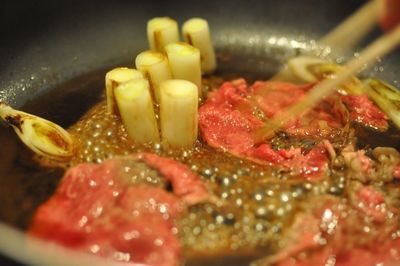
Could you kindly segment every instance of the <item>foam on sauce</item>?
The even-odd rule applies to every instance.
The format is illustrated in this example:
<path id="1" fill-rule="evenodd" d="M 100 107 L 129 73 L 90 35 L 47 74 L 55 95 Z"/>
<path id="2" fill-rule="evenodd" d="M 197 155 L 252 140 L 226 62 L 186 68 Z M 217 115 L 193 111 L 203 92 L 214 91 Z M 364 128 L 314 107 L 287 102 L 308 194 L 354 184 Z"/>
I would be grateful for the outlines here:
<path id="1" fill-rule="evenodd" d="M 119 118 L 106 114 L 106 104 L 103 96 L 92 108 L 68 129 L 77 142 L 77 153 L 68 166 L 84 162 L 101 162 L 105 159 L 119 155 L 141 152 L 152 152 L 178 160 L 186 164 L 203 179 L 212 192 L 219 200 L 215 203 L 203 203 L 190 207 L 189 211 L 178 223 L 179 232 L 186 251 L 189 265 L 218 265 L 222 264 L 243 265 L 256 258 L 272 254 L 285 247 L 288 240 L 286 236 L 298 213 L 305 212 L 316 205 L 321 198 L 340 198 L 342 206 L 346 206 L 348 199 L 346 189 L 351 186 L 340 163 L 331 165 L 329 178 L 313 183 L 298 179 L 291 179 L 289 173 L 277 168 L 259 165 L 230 155 L 210 147 L 200 140 L 193 149 L 168 151 L 163 150 L 161 144 L 137 145 L 129 140 Z M 24 228 L 29 222 L 30 216 L 39 204 L 47 199 L 55 189 L 57 181 L 61 176 L 61 172 L 51 173 L 38 166 L 27 168 L 27 171 L 19 170 L 18 174 L 14 169 L 24 169 L 20 168 L 1 169 L 5 176 L 10 177 L 7 173 L 17 173 L 11 178 L 1 179 L 0 194 L 6 201 L 1 200 L 8 212 L 0 211 L 1 219 L 11 224 Z M 361 221 L 357 219 L 364 240 L 375 237 L 380 233 L 367 218 Z M 400 207 L 399 200 L 400 191 L 393 185 L 377 184 L 384 187 L 394 206 Z M 224 76 L 204 80 L 205 89 L 218 87 L 224 79 L 232 79 Z M 101 74 L 95 73 L 97 83 L 90 83 L 90 79 L 82 77 L 83 81 L 88 80 L 91 86 L 98 92 L 104 82 Z M 352 217 L 356 211 L 351 208 L 343 208 L 341 215 Z M 6 156 L 26 162 L 29 155 L 19 156 L 10 153 Z M 388 217 L 388 223 L 398 223 L 398 217 L 395 213 Z M 85 97 L 78 98 L 82 103 L 75 103 L 79 107 L 88 105 Z M 11 135 L 0 130 L 0 139 L 9 139 Z M 9 151 L 23 150 L 19 144 L 13 144 Z M 279 140 L 282 136 L 276 136 L 276 146 L 282 144 Z M 64 108 L 60 109 L 67 115 L 72 110 Z M 72 116 L 65 116 L 71 123 L 75 121 Z M 21 202 L 9 202 L 16 198 L 24 199 Z M 71 95 L 70 103 L 74 101 L 76 96 Z M 69 102 L 62 98 L 59 102 Z M 46 160 L 41 160 L 42 164 L 47 164 Z M 36 176 L 32 173 L 42 173 Z M 46 117 L 55 121 L 60 120 Z M 54 99 L 49 97 L 50 103 Z"/>
<path id="2" fill-rule="evenodd" d="M 193 259 L 202 260 L 203 255 L 214 257 L 244 256 L 252 259 L 263 256 L 278 250 L 286 245 L 284 235 L 287 228 L 292 224 L 295 214 L 306 209 L 314 201 L 316 196 L 325 195 L 340 195 L 343 191 L 345 179 L 339 173 L 331 179 L 317 183 L 313 183 L 298 179 L 290 179 L 290 173 L 283 172 L 277 168 L 259 165 L 233 156 L 208 146 L 200 140 L 191 150 L 164 150 L 160 144 L 144 145 L 137 145 L 129 139 L 119 118 L 106 112 L 106 102 L 102 100 L 87 112 L 77 123 L 70 127 L 69 131 L 77 142 L 77 153 L 69 165 L 74 165 L 84 162 L 94 162 L 99 163 L 108 158 L 139 152 L 151 152 L 178 160 L 189 166 L 195 173 L 199 174 L 218 199 L 217 203 L 203 203 L 191 207 L 189 211 L 179 222 L 180 234 L 188 257 Z M 207 86 L 217 88 L 223 79 L 219 78 L 204 81 Z"/>
<path id="3" fill-rule="evenodd" d="M 116 156 L 139 152 L 153 152 L 163 156 L 171 157 L 188 165 L 195 172 L 200 175 L 217 196 L 221 199 L 221 204 L 204 204 L 193 206 L 188 214 L 180 221 L 182 237 L 187 247 L 194 252 L 206 253 L 210 252 L 217 253 L 222 251 L 226 252 L 245 248 L 254 252 L 252 248 L 261 244 L 271 244 L 271 238 L 278 240 L 281 231 L 285 224 L 290 222 L 290 216 L 296 206 L 293 199 L 298 197 L 299 189 L 294 189 L 286 185 L 280 185 L 276 177 L 280 174 L 271 169 L 236 158 L 211 148 L 199 140 L 192 150 L 165 151 L 160 144 L 146 145 L 136 145 L 128 138 L 118 117 L 107 114 L 105 100 L 95 106 L 73 126 L 68 130 L 78 142 L 77 154 L 71 162 L 71 166 L 84 162 L 101 162 L 105 159 Z"/>

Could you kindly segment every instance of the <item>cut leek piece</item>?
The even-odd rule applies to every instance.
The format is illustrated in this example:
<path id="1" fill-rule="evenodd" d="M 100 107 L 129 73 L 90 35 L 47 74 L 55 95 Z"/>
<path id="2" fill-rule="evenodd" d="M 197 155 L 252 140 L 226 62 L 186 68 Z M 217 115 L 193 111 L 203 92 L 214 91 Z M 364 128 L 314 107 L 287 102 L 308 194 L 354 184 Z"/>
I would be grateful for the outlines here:
<path id="1" fill-rule="evenodd" d="M 168 44 L 165 48 L 170 65 L 173 78 L 176 79 L 181 79 L 189 81 L 193 83 L 197 86 L 200 97 L 201 95 L 201 73 L 200 50 L 186 43 L 182 42 Z"/>
<path id="2" fill-rule="evenodd" d="M 341 66 L 319 58 L 309 57 L 296 57 L 288 61 L 288 67 L 290 71 L 294 74 L 294 76 L 306 82 L 316 82 L 328 78 L 332 78 L 338 73 L 346 70 L 345 67 Z M 355 95 L 360 95 L 364 94 L 364 85 L 357 77 L 353 76 L 346 82 L 341 86 L 347 93 Z"/>
<path id="3" fill-rule="evenodd" d="M 184 23 L 182 27 L 182 33 L 184 37 L 186 42 L 200 50 L 201 60 L 201 68 L 203 72 L 207 73 L 211 73 L 216 69 L 217 65 L 214 49 L 212 44 L 210 32 L 208 23 L 206 20 L 199 18 L 192 18 Z"/>
<path id="4" fill-rule="evenodd" d="M 119 67 L 112 70 L 106 73 L 105 80 L 106 89 L 107 109 L 108 113 L 114 114 L 118 114 L 118 109 L 116 105 L 114 96 L 116 87 L 122 83 L 132 79 L 144 78 L 143 73 L 137 70 L 124 67 Z"/>
<path id="5" fill-rule="evenodd" d="M 134 141 L 138 143 L 157 142 L 159 141 L 159 133 L 155 115 L 148 81 L 144 79 L 134 79 L 119 85 L 115 91 L 115 97 L 123 123 L 129 137 Z"/>
<path id="6" fill-rule="evenodd" d="M 0 117 L 6 124 L 12 127 L 18 136 L 25 145 L 37 154 L 54 160 L 63 161 L 70 159 L 73 154 L 73 140 L 68 132 L 58 125 L 52 122 L 34 115 L 19 111 L 12 108 L 4 103 L 0 103 Z"/>
<path id="7" fill-rule="evenodd" d="M 365 87 L 368 96 L 379 106 L 381 110 L 385 112 L 388 117 L 392 120 L 396 127 L 400 129 L 400 93 L 398 89 L 387 83 L 383 81 L 375 79 L 369 79 L 363 82 L 368 86 Z"/>
<path id="8" fill-rule="evenodd" d="M 168 60 L 164 54 L 154 51 L 144 51 L 137 56 L 135 61 L 136 67 L 138 70 L 142 71 L 149 81 L 156 101 L 158 103 L 160 102 L 159 87 L 161 82 L 172 78 L 172 75 L 169 66 Z"/>
<path id="9" fill-rule="evenodd" d="M 194 83 L 184 80 L 169 80 L 161 83 L 160 94 L 161 92 L 160 112 L 162 143 L 168 148 L 188 148 L 192 146 L 197 139 L 198 131 L 198 91 L 197 87 Z"/>
<path id="10" fill-rule="evenodd" d="M 147 33 L 149 45 L 150 49 L 155 51 L 164 52 L 164 48 L 167 44 L 179 41 L 179 34 L 178 25 L 176 21 L 168 17 L 157 17 L 148 21 L 147 26 Z"/>

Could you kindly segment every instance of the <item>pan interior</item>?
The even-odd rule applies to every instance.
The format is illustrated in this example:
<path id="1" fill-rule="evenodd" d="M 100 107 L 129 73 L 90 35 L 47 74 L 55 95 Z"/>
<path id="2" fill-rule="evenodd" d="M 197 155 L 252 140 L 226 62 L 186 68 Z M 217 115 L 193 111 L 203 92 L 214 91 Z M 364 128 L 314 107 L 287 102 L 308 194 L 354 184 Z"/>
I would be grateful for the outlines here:
<path id="1" fill-rule="evenodd" d="M 179 8 L 175 10 L 165 4 L 155 7 L 148 3 L 143 3 L 144 12 L 132 19 L 133 7 L 126 3 L 119 2 L 113 6 L 101 3 L 94 13 L 91 1 L 81 5 L 78 15 L 89 11 L 86 20 L 74 20 L 74 7 L 60 14 L 60 18 L 49 17 L 39 25 L 31 26 L 34 33 L 40 26 L 47 25 L 35 35 L 29 36 L 28 46 L 18 45 L 11 47 L 12 40 L 21 43 L 17 35 L 7 34 L 10 38 L 4 46 L 5 59 L 0 70 L 1 83 L 0 99 L 26 111 L 42 116 L 67 127 L 74 123 L 95 103 L 101 99 L 104 91 L 104 73 L 115 66 L 132 66 L 134 56 L 140 51 L 147 48 L 144 37 L 145 21 L 151 17 L 165 14 L 177 18 L 180 22 L 191 16 L 202 16 L 208 18 L 213 28 L 213 37 L 219 57 L 219 70 L 217 74 L 229 79 L 244 77 L 250 80 L 267 79 L 279 70 L 286 59 L 315 48 L 314 39 L 333 25 L 358 5 L 360 1 L 340 1 L 332 7 L 325 7 L 318 1 L 312 1 L 299 11 L 298 17 L 304 17 L 302 21 L 296 20 L 286 13 L 294 11 L 298 6 L 290 1 L 251 1 L 254 5 L 240 1 L 234 1 L 224 7 L 222 3 L 196 3 L 189 9 L 187 3 L 177 1 Z M 42 203 L 54 192 L 63 173 L 62 169 L 46 169 L 38 166 L 32 158 L 31 153 L 22 145 L 9 128 L 0 127 L 0 201 L 0 221 L 22 230 L 26 229 L 35 210 Z M 397 81 L 399 54 L 394 54 L 366 74 L 380 77 L 396 85 Z M 190 261 L 188 265 L 220 265 L 224 263 L 231 265 L 247 265 L 252 258 L 221 258 L 210 261 Z M 226 20 L 229 12 L 235 14 L 242 23 Z M 314 22 L 305 15 L 310 12 L 318 12 Z M 52 4 L 48 13 L 44 11 L 46 15 L 58 9 Z M 324 12 L 331 16 L 325 22 L 323 18 Z M 334 16 L 327 12 L 328 8 L 334 8 Z M 255 5 L 260 5 L 260 10 L 254 10 Z M 182 15 L 181 10 L 190 10 Z M 279 20 L 284 15 L 288 20 Z M 71 39 L 78 40 L 76 43 L 70 42 Z M 52 26 L 48 26 L 52 21 L 56 23 Z M 74 26 L 78 26 L 79 30 L 74 30 Z M 94 44 L 99 40 L 103 40 L 98 44 Z M 240 14 L 239 9 L 245 10 Z"/>

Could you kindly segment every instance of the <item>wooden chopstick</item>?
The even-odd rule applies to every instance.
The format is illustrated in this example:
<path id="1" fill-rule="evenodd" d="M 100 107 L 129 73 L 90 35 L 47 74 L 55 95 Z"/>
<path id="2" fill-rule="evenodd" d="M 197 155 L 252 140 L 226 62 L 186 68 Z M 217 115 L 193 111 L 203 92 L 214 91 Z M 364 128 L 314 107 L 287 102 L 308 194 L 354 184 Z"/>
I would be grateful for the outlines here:
<path id="1" fill-rule="evenodd" d="M 318 104 L 324 97 L 328 96 L 337 89 L 337 86 L 345 82 L 353 75 L 357 74 L 360 70 L 376 61 L 394 49 L 400 44 L 400 25 L 395 28 L 395 29 L 379 38 L 369 45 L 361 52 L 359 57 L 355 57 L 345 65 L 346 71 L 340 72 L 333 78 L 324 80 L 313 88 L 301 101 L 289 107 L 277 116 L 265 124 L 266 125 L 257 131 L 255 136 L 257 144 L 265 139 L 273 135 L 275 131 L 291 119 L 302 114 L 304 112 Z"/>
<path id="2" fill-rule="evenodd" d="M 336 54 L 344 54 L 350 50 L 353 50 L 358 43 L 371 31 L 377 23 L 379 18 L 384 12 L 384 0 L 370 0 L 356 11 L 323 37 L 317 42 L 322 47 L 328 47 L 335 51 Z M 291 72 L 286 65 L 270 79 L 273 80 L 285 80 L 286 77 L 291 75 Z"/>
<path id="3" fill-rule="evenodd" d="M 369 0 L 365 5 L 360 8 L 348 18 L 341 23 L 335 28 L 318 41 L 319 44 L 332 47 L 335 51 L 342 54 L 354 48 L 376 25 L 380 16 L 383 14 L 384 8 L 384 1 L 380 0 Z"/>

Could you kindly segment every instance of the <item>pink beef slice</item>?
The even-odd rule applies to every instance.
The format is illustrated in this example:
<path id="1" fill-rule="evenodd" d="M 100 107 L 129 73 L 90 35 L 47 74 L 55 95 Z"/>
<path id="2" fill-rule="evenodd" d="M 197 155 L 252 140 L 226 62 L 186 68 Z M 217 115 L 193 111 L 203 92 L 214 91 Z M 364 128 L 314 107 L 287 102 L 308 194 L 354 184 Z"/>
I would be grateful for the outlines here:
<path id="1" fill-rule="evenodd" d="M 68 170 L 62 180 L 55 194 L 36 211 L 28 234 L 47 240 L 52 241 L 71 248 L 134 265 L 138 264 L 167 266 L 179 264 L 182 258 L 182 251 L 181 244 L 177 236 L 177 230 L 174 225 L 175 221 L 185 210 L 185 206 L 206 198 L 208 194 L 204 184 L 186 167 L 180 163 L 172 160 L 149 154 L 142 154 L 129 157 L 111 159 L 99 164 L 81 164 Z M 121 177 L 124 173 L 124 168 L 129 160 L 129 167 L 134 167 L 134 162 L 145 157 L 160 173 L 162 177 L 172 181 L 173 193 L 168 192 L 161 188 L 143 184 L 127 184 Z"/>
<path id="2" fill-rule="evenodd" d="M 151 167 L 157 169 L 166 179 L 172 183 L 173 191 L 175 194 L 184 199 L 187 203 L 192 204 L 207 200 L 209 197 L 206 187 L 199 177 L 195 174 L 185 165 L 177 162 L 171 159 L 165 158 L 160 157 L 156 155 L 148 153 L 145 153 L 138 156 Z"/>
<path id="3" fill-rule="evenodd" d="M 234 155 L 252 160 L 258 163 L 288 167 L 306 178 L 312 178 L 321 177 L 327 168 L 328 156 L 324 145 L 319 145 L 307 152 L 300 149 L 280 150 L 273 149 L 268 141 L 257 145 L 254 135 L 256 131 L 263 126 L 263 122 L 256 113 L 268 118 L 272 118 L 286 108 L 300 100 L 313 85 L 306 85 L 298 86 L 290 83 L 269 81 L 265 82 L 257 82 L 249 87 L 243 78 L 235 81 L 225 83 L 217 90 L 211 93 L 205 103 L 200 107 L 199 116 L 199 123 L 203 139 L 211 146 L 227 151 Z M 329 139 L 340 131 L 344 123 L 344 113 L 337 108 L 332 100 L 326 100 L 319 106 L 301 116 L 294 118 L 285 125 L 284 130 L 292 136 L 301 138 L 314 139 L 319 142 L 325 139 Z"/>
<path id="4" fill-rule="evenodd" d="M 349 110 L 351 119 L 352 121 L 357 122 L 365 126 L 371 127 L 377 129 L 384 130 L 388 128 L 388 118 L 385 113 L 378 108 L 367 96 L 363 95 L 349 95 L 340 97 Z"/>
<path id="5" fill-rule="evenodd" d="M 355 265 L 372 266 L 382 263 L 382 265 L 400 265 L 400 238 L 393 239 L 393 235 L 396 231 L 398 227 L 396 220 L 390 221 L 386 220 L 367 211 L 367 215 L 371 215 L 373 222 L 369 224 L 372 236 L 367 236 L 362 230 L 365 213 L 365 209 L 346 207 L 344 210 L 339 199 L 320 199 L 316 205 L 320 205 L 311 213 L 300 213 L 296 218 L 291 228 L 289 229 L 285 247 L 270 260 L 279 266 L 319 266 L 328 265 L 351 266 Z M 381 205 L 384 201 L 382 195 L 371 187 L 366 186 L 359 189 L 357 202 L 361 202 L 369 208 Z M 362 239 L 368 237 L 368 240 Z"/>

